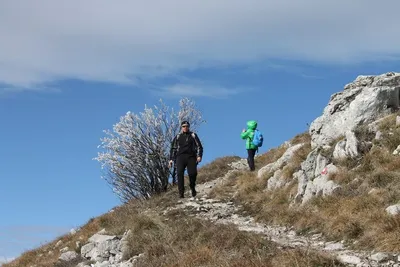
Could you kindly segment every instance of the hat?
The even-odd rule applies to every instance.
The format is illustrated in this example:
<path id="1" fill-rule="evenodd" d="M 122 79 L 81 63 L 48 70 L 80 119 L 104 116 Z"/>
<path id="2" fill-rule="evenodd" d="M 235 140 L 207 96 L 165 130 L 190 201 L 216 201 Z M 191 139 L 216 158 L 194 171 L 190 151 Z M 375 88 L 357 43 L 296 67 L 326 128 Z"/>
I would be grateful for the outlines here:
<path id="1" fill-rule="evenodd" d="M 186 121 L 182 121 L 181 124 L 181 126 L 186 125 L 188 125 L 190 128 L 190 123 L 189 122 L 185 120 Z"/>

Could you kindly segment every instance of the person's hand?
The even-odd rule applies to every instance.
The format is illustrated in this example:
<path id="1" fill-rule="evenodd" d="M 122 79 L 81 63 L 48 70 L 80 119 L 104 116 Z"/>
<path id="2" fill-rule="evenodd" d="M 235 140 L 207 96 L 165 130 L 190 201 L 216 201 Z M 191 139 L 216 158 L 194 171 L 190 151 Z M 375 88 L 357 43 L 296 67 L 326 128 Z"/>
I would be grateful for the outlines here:
<path id="1" fill-rule="evenodd" d="M 242 132 L 246 132 L 246 129 L 243 129 Z"/>
<path id="2" fill-rule="evenodd" d="M 201 157 L 197 157 L 197 163 L 200 163 L 202 159 Z"/>
<path id="3" fill-rule="evenodd" d="M 172 167 L 173 163 L 173 162 L 174 161 L 170 160 L 168 165 L 170 169 Z"/>

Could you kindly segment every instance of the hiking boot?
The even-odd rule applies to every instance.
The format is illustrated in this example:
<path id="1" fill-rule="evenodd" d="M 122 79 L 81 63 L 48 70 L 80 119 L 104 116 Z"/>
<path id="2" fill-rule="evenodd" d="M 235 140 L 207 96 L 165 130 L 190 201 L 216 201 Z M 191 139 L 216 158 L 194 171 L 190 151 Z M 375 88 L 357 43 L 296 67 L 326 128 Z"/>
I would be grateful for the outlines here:
<path id="1" fill-rule="evenodd" d="M 197 193 L 195 189 L 192 189 L 192 197 L 194 197 L 198 194 Z"/>

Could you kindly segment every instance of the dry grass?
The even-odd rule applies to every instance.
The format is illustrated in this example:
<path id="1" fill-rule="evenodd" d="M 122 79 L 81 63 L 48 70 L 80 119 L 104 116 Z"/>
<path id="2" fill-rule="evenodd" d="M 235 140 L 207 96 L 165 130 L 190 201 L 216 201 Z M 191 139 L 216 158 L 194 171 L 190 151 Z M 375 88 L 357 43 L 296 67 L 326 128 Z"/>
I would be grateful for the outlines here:
<path id="1" fill-rule="evenodd" d="M 138 215 L 130 227 L 133 232 L 130 240 L 130 249 L 128 257 L 141 253 L 145 255 L 140 259 L 139 266 L 147 267 L 154 266 L 235 266 L 282 266 L 277 258 L 281 259 L 288 254 L 293 255 L 292 259 L 287 259 L 288 266 L 294 266 L 295 262 L 305 261 L 302 252 L 295 250 L 291 251 L 279 250 L 274 243 L 267 241 L 259 235 L 238 231 L 236 227 L 228 225 L 217 225 L 211 222 L 199 220 L 188 216 L 181 211 L 167 213 L 167 218 L 154 214 Z M 309 256 L 315 259 L 305 266 L 338 266 L 336 262 L 311 252 Z"/>
<path id="2" fill-rule="evenodd" d="M 395 113 L 381 119 L 378 125 L 378 129 L 383 132 L 390 132 L 396 125 L 396 118 L 399 114 L 400 115 L 399 113 Z"/>
<path id="3" fill-rule="evenodd" d="M 290 141 L 291 144 L 294 145 L 302 143 L 308 144 L 306 143 L 311 143 L 311 136 L 307 131 L 297 135 L 291 140 Z"/>
<path id="4" fill-rule="evenodd" d="M 400 193 L 400 157 L 392 154 L 392 149 L 398 145 L 396 137 L 392 136 L 389 140 L 377 142 L 372 149 L 364 151 L 359 158 L 334 162 L 340 167 L 338 173 L 330 174 L 330 178 L 343 187 L 339 195 L 324 198 L 319 197 L 300 207 L 291 206 L 291 201 L 298 190 L 296 182 L 290 182 L 292 175 L 310 151 L 310 147 L 304 147 L 283 169 L 283 176 L 290 183 L 287 187 L 272 191 L 265 191 L 268 176 L 260 179 L 248 173 L 241 174 L 233 181 L 238 190 L 234 201 L 244 206 L 242 212 L 252 215 L 260 222 L 292 226 L 300 233 L 321 232 L 328 238 L 334 240 L 345 240 L 357 248 L 383 250 L 396 252 L 400 250 L 400 216 L 392 217 L 386 214 L 385 208 L 398 202 Z M 355 134 L 364 141 L 371 141 L 374 135 L 365 127 L 358 127 Z M 269 163 L 277 159 L 284 151 L 281 146 L 270 154 L 264 155 L 265 163 Z M 382 129 L 389 129 L 393 130 L 394 120 L 392 116 L 389 123 L 384 120 Z M 332 147 L 344 137 L 340 137 L 332 142 Z M 223 188 L 219 188 L 217 192 L 222 192 Z M 394 132 L 400 137 L 400 132 Z M 332 154 L 333 149 L 326 154 Z"/>
<path id="5" fill-rule="evenodd" d="M 293 183 L 284 188 L 272 191 L 264 191 L 265 181 L 258 179 L 247 174 L 237 178 L 239 192 L 235 198 L 236 202 L 243 205 L 242 211 L 255 217 L 257 221 L 265 223 L 294 226 L 298 233 L 321 232 L 330 240 L 345 240 L 351 243 L 357 239 L 357 248 L 382 250 L 395 252 L 400 250 L 400 217 L 389 217 L 383 210 L 389 205 L 395 203 L 400 193 L 399 177 L 394 174 L 387 176 L 383 173 L 377 172 L 358 183 L 350 183 L 344 187 L 342 195 L 322 198 L 318 197 L 302 207 L 291 207 L 290 202 L 297 190 L 297 184 Z M 337 180 L 341 176 L 349 177 L 350 172 L 338 173 Z M 371 185 L 360 190 L 362 183 L 367 183 Z M 371 188 L 375 188 L 375 193 L 368 194 Z"/>
<path id="6" fill-rule="evenodd" d="M 284 188 L 272 191 L 265 191 L 268 177 L 257 178 L 255 172 L 235 172 L 224 186 L 217 187 L 210 194 L 214 197 L 232 199 L 243 207 L 241 212 L 254 216 L 259 222 L 292 226 L 300 233 L 321 232 L 330 240 L 345 240 L 356 248 L 390 251 L 396 252 L 400 251 L 400 216 L 388 216 L 385 212 L 385 207 L 399 202 L 400 188 L 400 156 L 393 156 L 392 152 L 400 143 L 400 128 L 395 127 L 395 115 L 383 119 L 379 126 L 383 134 L 383 140 L 375 141 L 372 149 L 365 150 L 359 158 L 336 162 L 340 170 L 329 177 L 343 187 L 339 195 L 328 197 L 317 197 L 303 206 L 292 206 L 291 203 L 297 191 L 297 181 L 292 181 L 291 177 L 310 152 L 309 136 L 306 132 L 293 138 L 291 144 L 306 143 L 304 147 L 296 152 L 292 159 L 283 170 L 283 175 L 288 183 Z M 62 236 L 63 245 L 54 250 L 57 240 L 40 248 L 25 253 L 19 258 L 3 266 L 9 267 L 42 266 L 54 266 L 60 254 L 58 250 L 66 246 L 75 248 L 75 241 L 84 240 L 103 228 L 112 234 L 120 235 L 128 229 L 132 230 L 133 234 L 130 239 L 130 248 L 125 258 L 144 253 L 140 266 L 310 266 L 340 266 L 327 257 L 307 251 L 278 249 L 274 244 L 266 241 L 261 236 L 241 232 L 232 226 L 223 226 L 195 219 L 180 211 L 170 212 L 166 215 L 161 215 L 167 208 L 176 204 L 177 196 L 177 187 L 146 202 L 134 201 L 115 209 L 115 211 L 90 220 L 78 234 Z M 220 158 L 199 169 L 198 183 L 209 181 L 225 175 L 230 168 L 227 164 L 240 159 L 232 156 Z M 287 146 L 280 146 L 256 158 L 256 166 L 260 168 L 279 159 L 286 150 Z M 364 140 L 372 140 L 372 134 L 364 127 L 358 127 L 355 134 Z M 343 136 L 332 142 L 332 150 L 322 152 L 331 157 L 334 146 Z"/>
<path id="7" fill-rule="evenodd" d="M 396 113 L 391 115 L 390 115 L 385 118 L 380 122 L 378 126 L 379 130 L 383 133 L 382 136 L 381 140 L 375 142 L 376 144 L 381 145 L 385 147 L 391 151 L 394 151 L 400 143 L 400 127 L 396 125 L 396 118 L 399 114 L 400 113 Z"/>
<path id="8" fill-rule="evenodd" d="M 304 145 L 293 154 L 293 156 L 288 164 L 284 167 L 282 171 L 282 176 L 286 179 L 284 180 L 289 181 L 291 180 L 294 173 L 301 169 L 301 163 L 305 161 L 308 155 L 311 151 L 311 144 L 309 141 L 308 143 L 304 143 Z"/>
<path id="9" fill-rule="evenodd" d="M 219 158 L 210 163 L 203 166 L 203 167 L 199 168 L 198 172 L 197 183 L 202 183 L 213 180 L 220 177 L 224 176 L 231 168 L 227 165 L 240 159 L 240 157 L 236 156 L 228 156 L 226 157 Z"/>
<path id="10" fill-rule="evenodd" d="M 270 163 L 272 163 L 276 161 L 284 154 L 287 149 L 287 147 L 282 145 L 277 148 L 273 148 L 269 150 L 269 151 L 255 158 L 255 161 L 256 169 L 258 169 Z"/>
<path id="11" fill-rule="evenodd" d="M 314 252 L 288 249 L 278 249 L 276 245 L 259 235 L 240 231 L 232 225 L 218 225 L 211 222 L 200 220 L 190 216 L 181 210 L 174 210 L 163 214 L 168 205 L 172 202 L 171 198 L 176 201 L 176 195 L 166 194 L 144 202 L 134 201 L 114 209 L 114 212 L 108 213 L 90 221 L 77 235 L 88 237 L 104 227 L 109 234 L 120 235 L 129 228 L 132 232 L 128 239 L 129 247 L 124 257 L 126 259 L 139 254 L 143 254 L 139 261 L 138 266 L 144 267 L 157 266 L 175 267 L 180 266 L 238 266 L 266 267 L 291 266 L 342 266 L 325 255 L 321 255 Z M 56 263 L 58 255 L 46 260 L 37 256 L 38 253 L 43 253 L 54 245 L 55 240 L 53 243 L 34 251 L 25 254 L 15 261 L 4 266 L 20 267 L 32 265 L 66 267 L 75 266 L 67 263 Z M 74 240 L 70 237 L 62 237 L 66 245 Z M 159 206 L 162 202 L 168 204 Z"/>

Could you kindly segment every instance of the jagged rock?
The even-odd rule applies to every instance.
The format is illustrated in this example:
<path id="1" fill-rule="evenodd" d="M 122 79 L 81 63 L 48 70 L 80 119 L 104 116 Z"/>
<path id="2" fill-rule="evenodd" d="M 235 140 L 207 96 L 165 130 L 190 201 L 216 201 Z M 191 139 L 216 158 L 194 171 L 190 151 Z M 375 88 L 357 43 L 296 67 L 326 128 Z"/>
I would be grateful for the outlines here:
<path id="1" fill-rule="evenodd" d="M 347 131 L 345 134 L 345 139 L 338 142 L 334 150 L 333 155 L 335 159 L 341 159 L 349 157 L 353 158 L 358 156 L 358 143 L 359 143 L 353 131 Z"/>
<path id="2" fill-rule="evenodd" d="M 101 243 L 105 242 L 109 240 L 112 240 L 117 238 L 116 236 L 112 236 L 96 233 L 98 234 L 96 234 L 89 238 L 89 241 L 93 243 Z"/>
<path id="3" fill-rule="evenodd" d="M 318 149 L 313 149 L 315 150 L 311 151 L 307 158 L 301 165 L 301 170 L 295 173 L 295 176 L 298 180 L 298 191 L 294 201 L 297 203 L 304 203 L 311 199 L 312 197 L 321 195 L 324 196 L 331 195 L 340 190 L 340 186 L 335 183 L 329 179 L 329 174 L 337 172 L 337 167 L 332 164 L 328 164 L 328 160 L 323 156 L 319 153 Z"/>
<path id="4" fill-rule="evenodd" d="M 282 176 L 282 170 L 278 169 L 280 170 L 275 171 L 274 175 L 270 178 L 268 180 L 267 185 L 267 189 L 269 190 L 273 190 L 279 188 L 280 188 L 286 184 L 286 183 Z"/>
<path id="5" fill-rule="evenodd" d="M 129 266 L 130 262 L 122 262 L 123 255 L 127 251 L 128 247 L 128 241 L 127 239 L 131 232 L 130 230 L 125 232 L 121 238 L 115 236 L 105 235 L 106 231 L 101 231 L 88 239 L 89 243 L 85 245 L 81 248 L 81 256 L 86 259 L 96 261 L 95 266 L 116 266 L 114 267 Z"/>
<path id="6" fill-rule="evenodd" d="M 400 126 L 400 116 L 396 116 L 396 126 Z"/>
<path id="7" fill-rule="evenodd" d="M 344 90 L 331 96 L 329 103 L 325 108 L 322 115 L 312 122 L 309 131 L 312 142 L 312 148 L 328 144 L 335 139 L 346 134 L 346 132 L 354 130 L 355 127 L 363 123 L 367 123 L 372 122 L 385 115 L 387 115 L 399 108 L 400 74 L 392 72 L 377 76 L 358 76 L 355 81 L 345 86 Z"/>
<path id="8" fill-rule="evenodd" d="M 246 170 L 250 167 L 248 167 L 247 159 L 241 159 L 241 160 L 233 162 L 233 163 L 228 164 L 232 169 L 237 170 Z"/>
<path id="9" fill-rule="evenodd" d="M 394 216 L 400 214 L 400 204 L 395 204 L 397 205 L 388 206 L 390 207 L 386 208 L 386 212 L 389 214 Z"/>
<path id="10" fill-rule="evenodd" d="M 55 245 L 56 249 L 58 247 L 63 243 L 62 240 L 59 240 Z"/>
<path id="11" fill-rule="evenodd" d="M 257 175 L 259 178 L 264 176 L 265 174 L 270 173 L 272 174 L 290 161 L 296 151 L 301 148 L 304 144 L 298 144 L 288 148 L 282 156 L 275 162 L 269 164 L 263 167 L 259 170 Z"/>
<path id="12" fill-rule="evenodd" d="M 67 251 L 60 255 L 59 260 L 66 261 L 71 261 L 75 259 L 80 255 L 74 251 Z"/>

